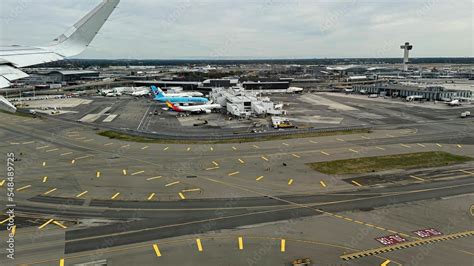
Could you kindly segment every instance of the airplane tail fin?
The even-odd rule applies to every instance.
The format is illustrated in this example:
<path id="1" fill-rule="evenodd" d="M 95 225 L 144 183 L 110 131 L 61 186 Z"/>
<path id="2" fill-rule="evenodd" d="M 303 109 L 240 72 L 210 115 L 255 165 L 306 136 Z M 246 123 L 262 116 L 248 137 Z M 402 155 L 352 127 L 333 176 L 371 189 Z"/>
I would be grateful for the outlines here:
<path id="1" fill-rule="evenodd" d="M 161 89 L 156 87 L 157 86 L 152 85 L 154 86 L 151 86 L 151 89 L 153 93 L 155 96 L 155 98 L 161 98 L 165 97 L 165 95 Z"/>
<path id="2" fill-rule="evenodd" d="M 121 0 L 103 0 L 98 6 L 91 11 L 66 32 L 55 39 L 53 41 L 48 48 L 49 49 L 63 56 L 67 57 L 76 55 L 82 52 L 92 41 L 119 3 Z"/>
<path id="3" fill-rule="evenodd" d="M 178 112 L 181 110 L 175 106 L 175 105 L 168 101 L 167 100 L 166 104 L 168 107 L 169 108 L 173 110 L 174 111 Z"/>

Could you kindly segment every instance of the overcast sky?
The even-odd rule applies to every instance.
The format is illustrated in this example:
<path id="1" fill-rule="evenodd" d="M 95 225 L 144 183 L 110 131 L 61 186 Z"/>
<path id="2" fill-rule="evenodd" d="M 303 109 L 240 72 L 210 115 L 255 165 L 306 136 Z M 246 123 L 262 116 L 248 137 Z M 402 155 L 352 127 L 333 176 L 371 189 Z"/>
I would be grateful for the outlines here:
<path id="1" fill-rule="evenodd" d="M 399 46 L 407 40 L 414 45 L 413 57 L 449 56 L 456 57 L 473 56 L 473 0 L 467 0 L 122 0 L 115 12 L 88 49 L 79 58 L 165 59 L 172 58 L 311 58 L 370 57 L 402 57 L 402 52 Z M 42 45 L 57 37 L 101 1 L 98 0 L 0 0 L 1 24 L 0 36 L 2 44 Z"/>

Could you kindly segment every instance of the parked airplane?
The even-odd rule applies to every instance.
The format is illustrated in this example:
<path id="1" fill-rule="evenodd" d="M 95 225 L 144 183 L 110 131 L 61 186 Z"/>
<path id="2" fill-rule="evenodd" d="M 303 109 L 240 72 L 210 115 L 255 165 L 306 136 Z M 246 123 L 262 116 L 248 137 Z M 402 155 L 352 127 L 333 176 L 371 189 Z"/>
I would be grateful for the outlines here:
<path id="1" fill-rule="evenodd" d="M 29 75 L 23 72 L 20 68 L 39 64 L 63 60 L 64 58 L 77 55 L 84 51 L 91 42 L 117 6 L 121 0 L 103 0 L 100 4 L 79 21 L 69 30 L 54 40 L 50 45 L 43 47 L 28 47 L 15 45 L 6 47 L 0 47 L 0 88 L 9 87 L 12 81 L 27 77 Z M 0 96 L 0 102 L 9 102 L 1 96 Z M 16 111 L 16 108 L 12 110 L 10 105 L 7 111 Z M 0 105 L 0 108 L 4 106 Z"/>
<path id="2" fill-rule="evenodd" d="M 150 94 L 150 90 L 147 88 L 148 89 L 137 90 L 131 93 L 131 96 L 138 97 L 148 96 Z"/>
<path id="3" fill-rule="evenodd" d="M 447 105 L 452 106 L 461 106 L 461 102 L 457 99 L 454 100 L 446 102 Z"/>
<path id="4" fill-rule="evenodd" d="M 183 113 L 181 112 L 190 113 L 197 113 L 195 114 L 207 113 L 207 114 L 212 112 L 212 110 L 217 109 L 221 109 L 222 107 L 221 105 L 217 104 L 205 104 L 201 105 L 183 106 L 177 106 L 168 101 L 167 100 L 166 104 L 172 111 Z"/>
<path id="5" fill-rule="evenodd" d="M 179 92 L 172 92 L 174 93 L 163 92 L 164 95 L 168 97 L 202 97 L 203 95 L 204 94 L 200 92 L 190 91 L 184 92 L 186 91 L 181 91 Z"/>
<path id="6" fill-rule="evenodd" d="M 206 98 L 200 97 L 180 96 L 176 97 L 171 97 L 164 94 L 163 91 L 155 86 L 151 86 L 151 88 L 155 96 L 154 99 L 161 102 L 182 103 L 207 103 L 210 101 Z"/>

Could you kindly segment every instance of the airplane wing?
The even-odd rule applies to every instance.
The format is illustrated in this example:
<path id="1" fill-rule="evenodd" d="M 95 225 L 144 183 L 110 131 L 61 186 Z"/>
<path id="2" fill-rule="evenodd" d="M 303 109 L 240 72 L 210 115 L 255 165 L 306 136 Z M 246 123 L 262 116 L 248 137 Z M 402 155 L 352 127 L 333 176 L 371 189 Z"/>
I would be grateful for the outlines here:
<path id="1" fill-rule="evenodd" d="M 71 28 L 63 34 L 56 38 L 50 45 L 43 47 L 32 47 L 18 46 L 0 47 L 0 88 L 4 88 L 10 86 L 12 81 L 29 76 L 18 68 L 39 64 L 63 60 L 64 58 L 77 55 L 84 51 L 94 38 L 121 0 L 103 0 L 100 4 L 79 21 Z"/>

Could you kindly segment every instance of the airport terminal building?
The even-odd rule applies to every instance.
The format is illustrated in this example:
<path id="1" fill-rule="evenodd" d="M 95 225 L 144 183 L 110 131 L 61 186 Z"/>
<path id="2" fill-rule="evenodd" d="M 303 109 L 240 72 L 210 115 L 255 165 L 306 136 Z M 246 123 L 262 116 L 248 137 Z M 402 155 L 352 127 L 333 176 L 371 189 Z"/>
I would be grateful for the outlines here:
<path id="1" fill-rule="evenodd" d="M 403 97 L 414 96 L 422 96 L 424 100 L 433 101 L 440 101 L 448 99 L 472 99 L 473 95 L 473 91 L 469 90 L 459 90 L 447 89 L 441 86 L 431 86 L 424 88 L 413 86 L 409 86 L 394 84 L 376 84 L 374 85 L 353 85 L 354 92 L 360 93 L 364 92 L 368 94 L 377 94 L 383 96 Z"/>

